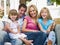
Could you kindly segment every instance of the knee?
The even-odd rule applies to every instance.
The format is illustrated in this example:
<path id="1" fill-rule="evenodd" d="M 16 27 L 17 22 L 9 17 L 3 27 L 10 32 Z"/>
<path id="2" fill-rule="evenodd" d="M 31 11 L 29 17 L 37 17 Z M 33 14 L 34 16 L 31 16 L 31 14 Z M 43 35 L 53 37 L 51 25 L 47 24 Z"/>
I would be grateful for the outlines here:
<path id="1" fill-rule="evenodd" d="M 7 33 L 5 31 L 1 31 L 0 34 L 0 41 L 3 41 Z"/>
<path id="2" fill-rule="evenodd" d="M 52 40 L 55 40 L 56 39 L 55 32 L 51 31 L 49 34 L 48 38 Z"/>
<path id="3" fill-rule="evenodd" d="M 22 45 L 23 44 L 22 40 L 18 39 L 16 39 L 16 43 L 15 41 L 16 45 Z"/>
<path id="4" fill-rule="evenodd" d="M 52 34 L 55 35 L 55 33 L 56 32 L 52 31 L 48 34 Z"/>
<path id="5" fill-rule="evenodd" d="M 23 43 L 22 39 L 21 41 L 20 39 L 19 44 L 22 45 Z"/>

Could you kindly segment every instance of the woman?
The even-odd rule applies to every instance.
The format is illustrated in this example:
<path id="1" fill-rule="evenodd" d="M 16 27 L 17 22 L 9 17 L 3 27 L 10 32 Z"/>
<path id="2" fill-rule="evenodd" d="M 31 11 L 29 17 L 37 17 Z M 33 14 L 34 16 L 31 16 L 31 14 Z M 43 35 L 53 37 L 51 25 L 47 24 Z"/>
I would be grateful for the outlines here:
<path id="1" fill-rule="evenodd" d="M 30 16 L 26 16 L 24 19 L 24 21 L 23 25 L 22 30 L 27 36 L 29 40 L 33 40 L 33 45 L 43 45 L 45 41 L 46 37 L 46 35 L 42 32 L 40 32 L 38 27 L 37 24 L 37 17 L 38 13 L 37 9 L 35 5 L 30 5 L 28 9 L 28 15 Z"/>

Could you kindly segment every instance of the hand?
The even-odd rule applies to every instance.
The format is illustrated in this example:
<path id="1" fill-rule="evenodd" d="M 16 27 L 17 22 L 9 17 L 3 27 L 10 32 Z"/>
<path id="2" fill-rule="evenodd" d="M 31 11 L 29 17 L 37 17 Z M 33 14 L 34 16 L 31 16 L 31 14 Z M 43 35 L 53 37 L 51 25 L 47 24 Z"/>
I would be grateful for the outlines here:
<path id="1" fill-rule="evenodd" d="M 45 30 L 42 32 L 47 33 Z"/>
<path id="2" fill-rule="evenodd" d="M 51 30 L 47 30 L 47 33 L 51 32 L 49 31 Z"/>
<path id="3" fill-rule="evenodd" d="M 17 34 L 17 32 L 13 32 L 13 34 Z"/>

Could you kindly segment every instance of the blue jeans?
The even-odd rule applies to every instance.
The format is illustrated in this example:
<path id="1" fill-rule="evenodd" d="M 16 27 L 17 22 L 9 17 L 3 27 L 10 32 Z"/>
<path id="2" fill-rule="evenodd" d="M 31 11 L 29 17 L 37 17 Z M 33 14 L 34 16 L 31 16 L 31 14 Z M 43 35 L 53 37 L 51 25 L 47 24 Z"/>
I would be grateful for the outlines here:
<path id="1" fill-rule="evenodd" d="M 22 40 L 18 39 L 12 39 L 11 41 L 12 45 L 22 45 L 23 44 Z"/>
<path id="2" fill-rule="evenodd" d="M 8 39 L 8 42 L 10 41 L 12 45 L 22 45 L 23 44 L 22 40 L 19 39 L 12 39 L 9 37 L 9 34 L 8 34 L 8 38 L 7 39 Z M 9 38 L 9 39 L 8 38 Z"/>
<path id="3" fill-rule="evenodd" d="M 4 40 L 7 34 L 7 32 L 5 31 L 0 31 L 0 45 L 4 45 Z"/>
<path id="4" fill-rule="evenodd" d="M 24 33 L 27 35 L 28 40 L 33 40 L 33 45 L 44 45 L 44 43 L 46 39 L 46 34 L 42 32 L 28 32 Z"/>
<path id="5" fill-rule="evenodd" d="M 22 41 L 19 39 L 15 39 L 17 40 L 13 39 L 10 39 L 9 35 L 10 34 L 4 31 L 0 31 L 0 45 L 4 45 L 5 42 L 11 42 L 12 44 L 13 45 L 22 45 Z"/>

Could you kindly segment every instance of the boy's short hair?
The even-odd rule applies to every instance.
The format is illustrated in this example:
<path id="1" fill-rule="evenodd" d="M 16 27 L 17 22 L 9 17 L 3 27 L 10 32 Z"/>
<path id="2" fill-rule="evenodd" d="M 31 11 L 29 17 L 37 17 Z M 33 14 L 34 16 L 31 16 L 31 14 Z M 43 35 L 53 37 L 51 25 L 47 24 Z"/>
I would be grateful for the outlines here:
<path id="1" fill-rule="evenodd" d="M 20 4 L 18 8 L 18 10 L 22 7 L 26 9 L 27 11 L 27 6 L 24 4 Z"/>

